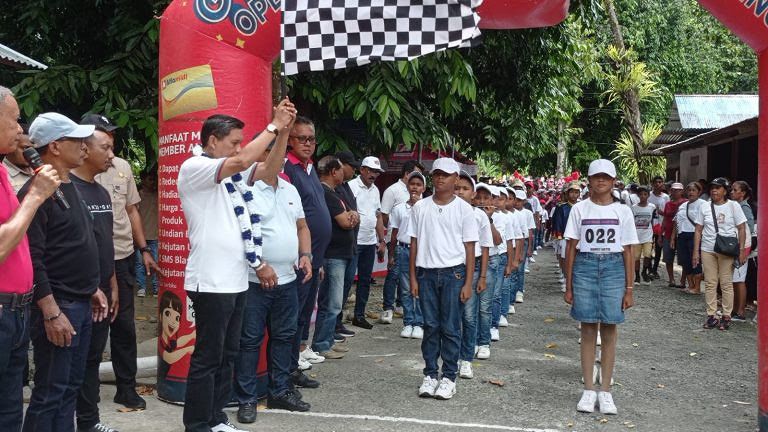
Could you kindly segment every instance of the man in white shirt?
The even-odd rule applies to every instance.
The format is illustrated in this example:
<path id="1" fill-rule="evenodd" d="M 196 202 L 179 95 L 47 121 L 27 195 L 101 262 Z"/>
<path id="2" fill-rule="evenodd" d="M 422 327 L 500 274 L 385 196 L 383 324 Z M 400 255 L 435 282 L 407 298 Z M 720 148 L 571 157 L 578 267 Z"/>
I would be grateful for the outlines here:
<path id="1" fill-rule="evenodd" d="M 241 221 L 234 211 L 237 207 L 240 214 L 251 213 L 236 202 L 244 202 L 245 197 L 234 187 L 247 181 L 273 177 L 278 174 L 282 166 L 291 127 L 297 111 L 287 98 L 277 106 L 272 122 L 252 141 L 241 149 L 244 122 L 228 115 L 214 115 L 205 120 L 201 132 L 203 155 L 190 157 L 180 167 L 177 186 L 188 229 L 190 252 L 185 269 L 185 287 L 195 312 L 196 340 L 195 349 L 191 357 L 187 383 L 183 419 L 186 432 L 231 432 L 240 430 L 229 422 L 223 409 L 231 399 L 234 363 L 238 353 L 248 280 L 248 269 L 253 267 L 262 286 L 270 289 L 276 287 L 278 278 L 273 268 L 249 248 L 261 240 L 257 238 L 247 245 L 243 240 L 245 232 L 254 228 L 252 223 Z M 269 144 L 276 135 L 278 139 L 266 162 L 251 168 L 266 150 Z"/>
<path id="2" fill-rule="evenodd" d="M 381 213 L 380 193 L 374 182 L 383 171 L 379 158 L 368 156 L 362 160 L 359 176 L 348 183 L 355 198 L 360 221 L 357 242 L 357 253 L 355 257 L 358 277 L 358 282 L 355 301 L 354 316 L 351 324 L 363 328 L 369 329 L 373 326 L 365 319 L 366 308 L 370 290 L 371 277 L 374 263 L 377 255 L 382 259 L 385 251 L 384 231 Z M 391 309 L 382 315 L 382 322 L 387 315 L 390 323 L 393 313 Z"/>
<path id="3" fill-rule="evenodd" d="M 653 226 L 656 227 L 657 232 L 661 232 L 660 228 L 664 214 L 666 203 L 670 201 L 670 196 L 665 191 L 665 185 L 664 178 L 660 176 L 656 176 L 652 181 L 652 191 L 649 196 L 648 202 L 654 205 L 656 210 L 656 215 L 653 220 Z M 652 267 L 650 274 L 654 279 L 659 279 L 658 268 L 662 256 L 663 244 L 661 235 L 654 233 L 653 237 L 654 251 L 654 257 Z"/>

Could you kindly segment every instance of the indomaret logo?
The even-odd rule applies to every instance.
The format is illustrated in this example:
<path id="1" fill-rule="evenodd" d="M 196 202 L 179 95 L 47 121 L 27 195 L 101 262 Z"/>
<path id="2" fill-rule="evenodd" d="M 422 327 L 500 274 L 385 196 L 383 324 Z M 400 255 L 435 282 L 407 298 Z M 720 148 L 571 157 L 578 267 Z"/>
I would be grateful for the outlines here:
<path id="1" fill-rule="evenodd" d="M 241 35 L 250 36 L 255 33 L 259 25 L 263 25 L 267 20 L 266 15 L 269 10 L 277 13 L 280 9 L 280 0 L 245 0 L 243 4 L 237 3 L 233 0 L 194 0 L 194 7 L 196 16 L 201 20 L 207 23 L 212 24 L 218 23 L 228 18 Z"/>
<path id="2" fill-rule="evenodd" d="M 739 0 L 746 7 L 749 9 L 754 9 L 753 13 L 758 19 L 762 17 L 764 25 L 768 28 L 768 0 Z"/>
<path id="3" fill-rule="evenodd" d="M 186 73 L 163 79 L 161 83 L 161 88 L 164 89 L 168 86 L 177 82 L 185 81 L 188 79 L 188 75 L 189 74 Z"/>

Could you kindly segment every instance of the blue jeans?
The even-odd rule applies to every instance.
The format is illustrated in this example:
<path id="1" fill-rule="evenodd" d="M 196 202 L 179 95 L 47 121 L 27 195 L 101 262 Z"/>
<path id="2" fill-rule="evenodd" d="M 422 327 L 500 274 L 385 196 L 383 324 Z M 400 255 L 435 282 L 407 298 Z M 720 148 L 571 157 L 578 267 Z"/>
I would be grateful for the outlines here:
<path id="1" fill-rule="evenodd" d="M 410 252 L 410 248 L 400 244 L 398 247 L 398 261 L 400 281 L 400 288 L 403 311 L 403 322 L 404 326 L 408 325 L 421 327 L 423 324 L 423 318 L 419 302 L 413 298 L 410 288 L 410 271 L 409 266 Z"/>
<path id="2" fill-rule="evenodd" d="M 147 280 L 146 271 L 143 261 L 142 252 L 136 249 L 135 254 L 135 265 L 136 283 L 138 289 L 146 289 L 146 278 Z M 157 262 L 158 260 L 158 240 L 146 240 L 147 247 L 150 247 L 152 258 Z M 153 273 L 149 277 L 152 287 L 152 293 L 158 293 L 158 280 L 157 275 Z"/>
<path id="3" fill-rule="evenodd" d="M 523 248 L 522 252 L 523 260 L 519 266 L 515 276 L 512 281 L 512 285 L 510 293 L 510 302 L 514 302 L 518 292 L 524 292 L 525 273 L 525 269 L 527 264 L 527 260 L 529 244 L 529 240 L 525 239 L 523 242 Z"/>
<path id="4" fill-rule="evenodd" d="M 356 267 L 357 267 L 358 282 L 354 310 L 354 316 L 358 319 L 364 319 L 367 304 L 370 292 L 370 286 L 371 278 L 374 262 L 376 258 L 376 245 L 358 245 L 357 253 L 356 257 L 357 261 Z"/>
<path id="5" fill-rule="evenodd" d="M 311 322 L 311 318 L 315 305 L 320 281 L 319 276 L 319 272 L 320 268 L 312 268 L 312 277 L 307 283 L 302 283 L 304 275 L 303 271 L 297 271 L 297 301 L 298 307 L 297 324 L 297 329 L 295 334 L 291 365 L 291 372 L 297 370 L 301 343 L 308 340 L 309 336 L 309 329 Z"/>
<path id="6" fill-rule="evenodd" d="M 490 345 L 490 331 L 492 320 L 496 282 L 498 275 L 500 260 L 500 255 L 491 255 L 489 259 L 486 282 L 487 289 L 481 293 L 477 294 L 478 310 L 478 323 L 477 330 L 476 345 Z M 503 266 L 501 269 L 503 275 Z M 506 257 L 505 253 L 503 256 Z"/>
<path id="7" fill-rule="evenodd" d="M 469 299 L 461 305 L 462 315 L 462 335 L 459 360 L 471 361 L 474 357 L 474 348 L 477 343 L 479 307 L 479 296 L 476 291 L 481 270 L 481 258 L 476 256 L 475 263 L 475 269 L 473 275 L 472 293 Z"/>
<path id="8" fill-rule="evenodd" d="M 69 320 L 75 332 L 69 347 L 57 347 L 48 340 L 42 318 L 42 312 L 36 308 L 31 309 L 31 336 L 34 348 L 34 361 L 35 367 L 34 386 L 24 422 L 23 431 L 28 432 L 73 431 L 76 400 L 85 372 L 85 366 L 91 338 L 92 319 L 90 302 L 86 300 L 72 300 L 56 299 L 60 310 Z"/>
<path id="9" fill-rule="evenodd" d="M 510 278 L 504 276 L 505 267 L 508 265 L 508 255 L 505 253 L 498 256 L 498 263 L 494 280 L 493 303 L 492 313 L 490 327 L 494 328 L 498 328 L 500 318 L 504 309 L 503 304 L 504 297 L 509 301 L 509 286 L 508 282 Z M 490 338 L 490 329 L 488 334 Z M 506 288 L 506 293 L 504 292 Z"/>
<path id="10" fill-rule="evenodd" d="M 27 352 L 29 344 L 30 305 L 12 309 L 10 305 L 2 305 L 0 309 L 0 388 L 2 392 L 0 396 L 0 430 L 17 432 L 21 430 L 22 424 L 23 405 L 22 392 L 25 368 L 27 363 Z"/>
<path id="11" fill-rule="evenodd" d="M 350 260 L 345 259 L 325 258 L 325 278 L 321 283 L 318 298 L 318 307 L 312 346 L 313 351 L 322 352 L 330 350 L 334 343 L 334 335 L 338 316 L 342 309 L 343 296 L 345 275 L 347 266 Z"/>
<path id="12" fill-rule="evenodd" d="M 398 286 L 400 279 L 400 272 L 398 247 L 395 248 L 394 263 L 392 267 L 388 269 L 383 289 L 383 310 L 393 310 L 395 305 L 398 290 Z"/>
<path id="13" fill-rule="evenodd" d="M 290 376 L 293 341 L 297 327 L 298 306 L 296 280 L 268 290 L 262 289 L 260 284 L 251 282 L 247 294 L 240 340 L 240 350 L 236 361 L 235 374 L 235 393 L 239 404 L 256 403 L 258 399 L 258 379 L 257 374 L 260 354 L 266 326 L 269 331 L 269 394 L 273 397 L 279 397 L 292 387 Z"/>
<path id="14" fill-rule="evenodd" d="M 424 318 L 424 335 L 421 346 L 423 357 L 425 361 L 424 375 L 438 379 L 438 357 L 442 358 L 442 377 L 455 381 L 457 373 L 461 344 L 461 308 L 460 291 L 465 281 L 466 273 L 464 264 L 448 268 L 430 269 L 416 268 L 419 287 L 419 299 Z"/>

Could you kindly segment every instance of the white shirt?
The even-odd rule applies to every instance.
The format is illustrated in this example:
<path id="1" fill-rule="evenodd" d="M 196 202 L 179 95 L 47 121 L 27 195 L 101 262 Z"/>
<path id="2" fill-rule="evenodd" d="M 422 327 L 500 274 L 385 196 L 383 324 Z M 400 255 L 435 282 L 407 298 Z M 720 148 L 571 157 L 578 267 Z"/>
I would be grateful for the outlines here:
<path id="1" fill-rule="evenodd" d="M 393 207 L 389 216 L 389 225 L 390 229 L 399 229 L 396 237 L 398 242 L 401 242 L 410 245 L 410 236 L 408 233 L 408 228 L 411 218 L 411 212 L 412 206 L 406 202 L 398 204 Z"/>
<path id="2" fill-rule="evenodd" d="M 737 226 L 746 222 L 746 218 L 740 206 L 736 201 L 728 200 L 720 205 L 714 205 L 714 209 L 717 216 L 718 231 L 715 230 L 711 203 L 707 202 L 700 206 L 698 211 L 693 219 L 696 224 L 703 226 L 701 245 L 701 251 L 714 252 L 714 247 L 717 234 L 728 237 L 738 237 Z"/>
<path id="3" fill-rule="evenodd" d="M 635 228 L 637 232 L 638 240 L 640 244 L 651 242 L 653 239 L 653 223 L 656 207 L 649 202 L 645 207 L 638 205 L 640 204 L 632 206 L 632 210 Z"/>
<path id="4" fill-rule="evenodd" d="M 416 260 L 416 266 L 431 269 L 446 268 L 464 264 L 466 259 L 464 242 L 477 242 L 479 238 L 479 230 L 472 206 L 456 196 L 449 204 L 439 205 L 433 201 L 433 196 L 418 201 L 411 210 L 411 221 L 408 227 L 408 235 L 418 240 L 418 246 Z"/>
<path id="5" fill-rule="evenodd" d="M 597 205 L 589 199 L 576 203 L 571 210 L 564 234 L 565 239 L 580 240 L 577 247 L 581 252 L 600 253 L 621 253 L 625 246 L 639 243 L 632 213 L 629 207 L 618 202 L 607 205 Z"/>
<path id="6" fill-rule="evenodd" d="M 675 217 L 675 221 L 678 233 L 686 232 L 687 233 L 693 233 L 695 230 L 695 218 L 701 205 L 706 203 L 703 199 L 698 199 L 692 203 L 690 201 L 686 201 L 679 206 L 678 211 Z"/>
<path id="7" fill-rule="evenodd" d="M 358 245 L 374 245 L 378 243 L 376 232 L 377 216 L 381 208 L 381 203 L 379 190 L 375 184 L 371 184 L 371 187 L 366 187 L 359 175 L 357 178 L 349 181 L 349 185 L 352 192 L 356 199 L 357 206 L 357 210 L 360 216 L 360 221 L 357 241 Z"/>
<path id="8" fill-rule="evenodd" d="M 535 220 L 533 214 L 530 209 L 522 208 L 524 209 L 520 210 L 523 214 L 524 219 L 523 220 L 524 222 L 523 227 L 528 227 L 525 230 L 526 237 L 528 237 L 528 233 L 527 229 L 532 229 L 536 229 L 536 225 Z"/>
<path id="9" fill-rule="evenodd" d="M 641 201 L 640 200 L 637 194 L 633 193 L 629 193 L 626 200 L 625 204 L 631 207 L 639 203 Z"/>
<path id="10" fill-rule="evenodd" d="M 214 159 L 202 156 L 192 156 L 181 165 L 178 177 L 177 186 L 182 207 L 187 224 L 190 249 L 185 272 L 185 290 L 212 293 L 238 293 L 248 290 L 248 271 L 249 265 L 245 257 L 245 250 L 241 234 L 241 230 L 225 185 L 217 182 L 217 175 L 225 159 Z M 244 178 L 248 177 L 249 171 L 243 173 Z"/>
<path id="11" fill-rule="evenodd" d="M 385 190 L 381 199 L 381 212 L 384 214 L 390 215 L 393 208 L 398 204 L 406 202 L 411 198 L 406 183 L 399 179 L 398 181 L 390 186 Z"/>
<path id="12" fill-rule="evenodd" d="M 530 203 L 531 207 L 531 211 L 535 213 L 538 213 L 541 208 L 540 202 L 538 198 L 536 196 L 532 196 L 527 198 L 527 201 Z"/>
<path id="13" fill-rule="evenodd" d="M 486 213 L 482 210 L 478 208 L 473 208 L 477 225 L 478 225 L 479 239 L 475 244 L 475 258 L 480 257 L 482 253 L 482 248 L 486 247 L 490 249 L 495 247 L 492 234 L 490 221 Z"/>
<path id="14" fill-rule="evenodd" d="M 652 204 L 661 211 L 665 210 L 666 203 L 670 201 L 669 195 L 663 192 L 658 196 L 652 191 L 647 201 Z M 662 220 L 662 216 L 657 212 L 653 222 L 654 225 L 660 224 Z"/>
<path id="15" fill-rule="evenodd" d="M 502 241 L 501 243 L 490 250 L 490 255 L 496 255 L 505 254 L 507 251 L 507 245 L 506 241 L 509 235 L 507 231 L 513 221 L 512 213 L 505 213 L 501 211 L 496 211 L 493 215 L 493 225 L 500 234 Z"/>
<path id="16" fill-rule="evenodd" d="M 250 188 L 254 195 L 254 199 L 261 222 L 261 232 L 263 241 L 262 252 L 262 258 L 273 268 L 278 278 L 278 285 L 283 285 L 296 280 L 296 273 L 294 267 L 299 257 L 299 244 L 297 232 L 297 221 L 305 217 L 300 196 L 295 187 L 285 180 L 278 178 L 277 190 L 263 181 L 258 181 Z M 252 268 L 249 268 L 249 281 L 258 283 L 259 279 Z"/>

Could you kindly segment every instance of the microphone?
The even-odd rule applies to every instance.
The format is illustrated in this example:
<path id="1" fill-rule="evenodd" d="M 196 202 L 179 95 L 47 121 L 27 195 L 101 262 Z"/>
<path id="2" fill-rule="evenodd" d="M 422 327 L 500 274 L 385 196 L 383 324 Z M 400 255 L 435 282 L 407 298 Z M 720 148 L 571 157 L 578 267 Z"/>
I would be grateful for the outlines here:
<path id="1" fill-rule="evenodd" d="M 23 150 L 23 156 L 30 166 L 34 169 L 36 173 L 44 164 L 39 154 L 36 149 L 32 147 L 29 147 Z M 70 205 L 61 191 L 58 187 L 54 193 L 52 197 L 62 210 L 68 210 L 70 207 Z"/>

